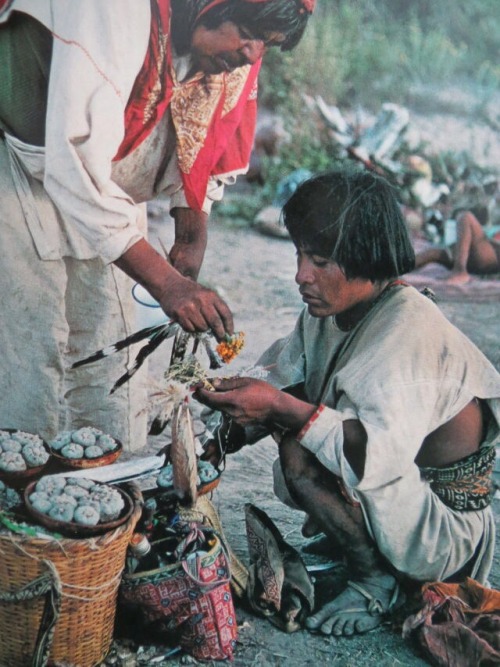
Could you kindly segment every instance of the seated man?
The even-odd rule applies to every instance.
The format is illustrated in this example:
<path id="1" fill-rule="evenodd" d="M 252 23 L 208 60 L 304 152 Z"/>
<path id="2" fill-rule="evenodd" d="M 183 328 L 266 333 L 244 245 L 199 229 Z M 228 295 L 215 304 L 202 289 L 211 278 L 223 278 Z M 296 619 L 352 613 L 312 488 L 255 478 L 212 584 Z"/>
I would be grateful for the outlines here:
<path id="1" fill-rule="evenodd" d="M 500 375 L 479 350 L 447 320 L 431 300 L 397 278 L 414 267 L 414 255 L 395 195 L 389 183 L 369 172 L 336 172 L 318 176 L 300 185 L 283 209 L 284 222 L 297 249 L 296 281 L 306 306 L 289 336 L 273 344 L 257 363 L 269 371 L 266 381 L 243 377 L 216 381 L 216 392 L 199 388 L 194 395 L 205 404 L 224 413 L 243 427 L 249 444 L 271 432 L 278 442 L 279 465 L 275 467 L 277 495 L 305 511 L 308 532 L 314 524 L 332 542 L 332 556 L 342 552 L 352 580 L 343 592 L 307 620 L 307 628 L 329 634 L 348 635 L 373 629 L 401 602 L 399 582 L 455 579 L 468 575 L 484 584 L 491 566 L 494 546 L 494 523 L 490 504 L 491 476 L 500 421 Z"/>
<path id="2" fill-rule="evenodd" d="M 483 226 L 472 212 L 462 210 L 456 214 L 456 242 L 449 247 L 432 247 L 424 250 L 416 255 L 415 268 L 419 268 L 427 264 L 435 262 L 447 267 L 451 272 L 446 282 L 452 284 L 464 284 L 470 280 L 470 274 L 490 274 L 500 272 L 500 241 L 493 238 L 489 238 Z M 498 233 L 498 226 L 490 228 L 493 232 Z"/>

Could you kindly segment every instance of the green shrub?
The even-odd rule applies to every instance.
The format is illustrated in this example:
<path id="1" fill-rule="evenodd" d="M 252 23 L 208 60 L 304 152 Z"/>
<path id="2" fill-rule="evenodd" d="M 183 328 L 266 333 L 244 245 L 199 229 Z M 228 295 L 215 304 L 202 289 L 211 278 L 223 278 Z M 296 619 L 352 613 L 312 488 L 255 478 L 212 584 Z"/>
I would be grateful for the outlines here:
<path id="1" fill-rule="evenodd" d="M 267 201 L 262 190 L 255 185 L 250 193 L 241 194 L 237 191 L 232 193 L 231 188 L 227 188 L 226 194 L 223 200 L 214 204 L 213 211 L 214 216 L 218 219 L 223 220 L 226 225 L 233 228 L 241 227 L 245 227 L 254 220 L 257 213 L 262 207 L 266 205 Z"/>
<path id="2" fill-rule="evenodd" d="M 500 49 L 500 22 L 498 18 L 498 0 L 442 0 L 438 3 L 431 0 L 414 0 L 410 3 L 398 0 L 319 0 L 318 7 L 299 46 L 291 53 L 270 52 L 265 60 L 261 80 L 261 101 L 274 109 L 287 104 L 287 99 L 298 90 L 321 95 L 330 103 L 341 105 L 360 103 L 376 108 L 389 98 L 404 104 L 416 83 L 441 83 L 471 79 L 490 90 L 497 89 L 500 83 L 500 66 L 496 55 Z"/>
<path id="3" fill-rule="evenodd" d="M 265 58 L 260 79 L 259 103 L 282 114 L 291 140 L 281 148 L 279 156 L 264 160 L 265 187 L 253 187 L 251 195 L 245 195 L 240 205 L 233 201 L 229 191 L 224 203 L 217 207 L 218 214 L 229 218 L 237 225 L 253 219 L 258 209 L 272 202 L 279 182 L 297 168 L 304 168 L 316 173 L 332 167 L 340 159 L 323 125 L 318 127 L 304 100 L 304 94 L 313 97 L 319 95 L 329 104 L 352 108 L 359 103 L 376 113 L 386 100 L 406 104 L 415 99 L 416 91 L 421 84 L 459 84 L 467 80 L 475 84 L 481 92 L 478 98 L 478 112 L 500 85 L 500 65 L 497 55 L 500 50 L 500 22 L 498 18 L 498 0 L 413 0 L 407 3 L 400 0 L 318 0 L 318 6 L 302 41 L 294 51 L 286 54 L 272 48 Z"/>

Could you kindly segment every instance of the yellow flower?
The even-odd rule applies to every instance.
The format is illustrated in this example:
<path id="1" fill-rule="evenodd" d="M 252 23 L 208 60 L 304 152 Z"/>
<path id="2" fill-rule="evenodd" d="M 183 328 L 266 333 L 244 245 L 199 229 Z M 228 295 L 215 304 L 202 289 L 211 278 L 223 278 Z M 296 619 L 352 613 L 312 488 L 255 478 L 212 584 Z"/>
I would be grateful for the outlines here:
<path id="1" fill-rule="evenodd" d="M 224 363 L 228 363 L 236 357 L 244 346 L 244 339 L 245 335 L 244 332 L 238 332 L 231 336 L 226 336 L 225 340 L 219 343 L 216 348 L 216 351 Z"/>

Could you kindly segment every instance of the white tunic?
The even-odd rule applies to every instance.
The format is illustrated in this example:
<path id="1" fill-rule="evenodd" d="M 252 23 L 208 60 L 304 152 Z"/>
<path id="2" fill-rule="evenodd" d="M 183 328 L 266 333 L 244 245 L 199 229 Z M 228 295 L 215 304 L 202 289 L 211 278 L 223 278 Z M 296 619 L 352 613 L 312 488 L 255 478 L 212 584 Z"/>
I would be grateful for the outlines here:
<path id="1" fill-rule="evenodd" d="M 0 137 L 0 198 L 2 211 L 0 268 L 3 276 L 2 311 L 6 325 L 0 330 L 0 392 L 4 398 L 0 406 L 1 426 L 19 428 L 51 438 L 60 430 L 92 424 L 119 438 L 128 450 L 140 449 L 146 442 L 146 388 L 142 372 L 112 397 L 109 388 L 133 361 L 136 350 L 118 354 L 103 363 L 72 370 L 71 364 L 93 351 L 125 337 L 136 328 L 130 280 L 111 263 L 146 234 L 145 200 L 161 192 L 170 197 L 171 207 L 186 205 L 173 142 L 168 130 L 168 112 L 144 143 L 120 162 L 112 162 L 124 136 L 124 112 L 134 81 L 142 66 L 150 35 L 150 0 L 15 0 L 0 17 L 4 21 L 12 10 L 20 10 L 36 18 L 53 33 L 53 43 L 44 147 L 28 145 L 12 136 Z M 211 181 L 203 209 L 208 213 L 212 201 L 220 196 L 222 188 L 217 181 Z M 179 80 L 189 65 L 183 58 L 173 62 Z"/>

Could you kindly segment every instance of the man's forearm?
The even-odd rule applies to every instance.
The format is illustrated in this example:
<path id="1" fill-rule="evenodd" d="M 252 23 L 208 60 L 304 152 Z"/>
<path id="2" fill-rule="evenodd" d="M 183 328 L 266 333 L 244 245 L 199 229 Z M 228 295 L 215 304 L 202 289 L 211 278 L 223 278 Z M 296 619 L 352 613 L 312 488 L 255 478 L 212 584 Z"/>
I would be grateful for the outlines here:
<path id="1" fill-rule="evenodd" d="M 171 282 L 181 278 L 177 270 L 145 240 L 142 239 L 129 248 L 123 255 L 114 262 L 116 266 L 122 270 L 131 278 L 140 284 L 157 300 L 161 301 L 162 296 L 170 286 Z"/>
<path id="2" fill-rule="evenodd" d="M 310 419 L 317 409 L 317 406 L 292 396 L 282 391 L 276 392 L 276 399 L 273 404 L 272 409 L 272 421 L 278 425 L 291 431 L 298 433 Z"/>
<path id="3" fill-rule="evenodd" d="M 203 212 L 194 211 L 187 208 L 176 207 L 170 212 L 174 218 L 175 224 L 175 241 L 169 253 L 171 263 L 182 275 L 196 280 L 198 276 L 203 260 L 207 242 L 207 229 L 208 215 Z"/>
<path id="4" fill-rule="evenodd" d="M 160 304 L 166 314 L 188 332 L 212 331 L 219 341 L 227 335 L 232 335 L 234 330 L 232 315 L 226 303 L 213 291 L 203 287 L 193 280 L 180 274 L 176 269 L 145 240 L 141 239 L 124 253 L 115 263 L 122 270 L 133 279 L 140 283 Z"/>

